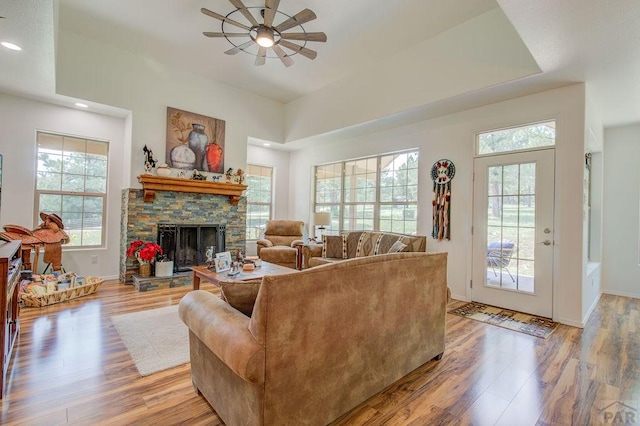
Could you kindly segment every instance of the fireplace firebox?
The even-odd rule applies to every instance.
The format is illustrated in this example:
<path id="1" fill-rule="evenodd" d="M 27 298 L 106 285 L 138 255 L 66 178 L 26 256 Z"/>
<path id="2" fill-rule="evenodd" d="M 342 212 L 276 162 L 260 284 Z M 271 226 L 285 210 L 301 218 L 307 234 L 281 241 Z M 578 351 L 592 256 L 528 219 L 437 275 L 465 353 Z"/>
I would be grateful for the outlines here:
<path id="1" fill-rule="evenodd" d="M 216 253 L 225 251 L 225 245 L 226 225 L 214 224 L 174 224 L 160 223 L 158 226 L 158 232 L 157 241 L 169 259 L 174 261 L 174 272 L 180 272 L 189 271 L 192 266 L 203 264 L 206 259 L 206 251 L 208 246 L 214 246 Z"/>

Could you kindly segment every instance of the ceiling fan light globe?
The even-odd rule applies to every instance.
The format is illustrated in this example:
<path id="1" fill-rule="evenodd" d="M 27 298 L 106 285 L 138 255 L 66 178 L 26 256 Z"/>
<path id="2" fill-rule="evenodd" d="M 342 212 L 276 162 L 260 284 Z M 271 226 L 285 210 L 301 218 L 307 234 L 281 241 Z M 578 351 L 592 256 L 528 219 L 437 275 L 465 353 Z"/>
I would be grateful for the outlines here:
<path id="1" fill-rule="evenodd" d="M 260 37 L 262 38 L 257 38 L 257 42 L 260 46 L 265 47 L 272 47 L 274 43 L 270 38 L 266 37 Z"/>
<path id="2" fill-rule="evenodd" d="M 263 47 L 271 47 L 274 45 L 274 41 L 273 30 L 265 27 L 258 27 L 257 32 L 256 40 L 257 44 Z"/>

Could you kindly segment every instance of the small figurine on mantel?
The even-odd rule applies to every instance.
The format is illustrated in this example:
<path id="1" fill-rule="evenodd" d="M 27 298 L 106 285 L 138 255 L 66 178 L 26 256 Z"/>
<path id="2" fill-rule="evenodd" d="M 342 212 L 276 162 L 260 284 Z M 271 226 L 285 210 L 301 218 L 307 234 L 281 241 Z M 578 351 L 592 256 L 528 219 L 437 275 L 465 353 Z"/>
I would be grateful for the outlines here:
<path id="1" fill-rule="evenodd" d="M 222 175 L 213 175 L 212 177 L 212 181 L 214 182 L 218 182 L 220 180 L 221 176 Z"/>
<path id="2" fill-rule="evenodd" d="M 193 180 L 197 180 L 202 181 L 206 180 L 206 176 L 200 173 L 199 173 L 197 169 L 193 169 L 191 179 Z"/>
<path id="3" fill-rule="evenodd" d="M 148 149 L 148 148 L 145 143 L 143 150 L 145 158 L 145 162 L 144 166 L 146 175 L 147 174 L 151 174 L 151 170 L 156 166 L 156 160 L 154 159 L 152 150 Z"/>
<path id="4" fill-rule="evenodd" d="M 226 179 L 227 182 L 231 182 L 233 174 L 233 168 L 229 168 L 225 173 Z"/>
<path id="5" fill-rule="evenodd" d="M 237 183 L 242 184 L 243 184 L 245 179 L 245 175 L 242 169 L 238 169 L 235 174 Z"/>

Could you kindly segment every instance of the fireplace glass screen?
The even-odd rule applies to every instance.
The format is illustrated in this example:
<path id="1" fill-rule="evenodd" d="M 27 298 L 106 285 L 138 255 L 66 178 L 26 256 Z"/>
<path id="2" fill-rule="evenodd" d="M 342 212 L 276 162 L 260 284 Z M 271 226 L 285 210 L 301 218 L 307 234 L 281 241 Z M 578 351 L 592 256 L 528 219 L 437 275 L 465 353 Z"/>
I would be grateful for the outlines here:
<path id="1" fill-rule="evenodd" d="M 158 244 L 163 248 L 163 252 L 174 262 L 174 272 L 178 272 L 189 271 L 190 267 L 202 264 L 207 260 L 205 255 L 207 247 L 214 246 L 216 253 L 225 251 L 225 237 L 226 229 L 225 225 L 211 224 L 158 224 Z"/>

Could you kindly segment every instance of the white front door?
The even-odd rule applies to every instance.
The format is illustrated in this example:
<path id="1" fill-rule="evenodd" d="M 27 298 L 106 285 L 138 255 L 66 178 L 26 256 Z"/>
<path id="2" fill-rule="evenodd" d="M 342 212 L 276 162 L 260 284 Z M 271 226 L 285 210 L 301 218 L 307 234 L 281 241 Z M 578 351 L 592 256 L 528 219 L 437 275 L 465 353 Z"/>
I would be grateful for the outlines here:
<path id="1" fill-rule="evenodd" d="M 554 179 L 555 173 L 553 149 L 548 149 L 475 158 L 474 163 L 474 204 L 472 300 L 491 305 L 551 318 L 553 295 L 553 241 Z"/>

